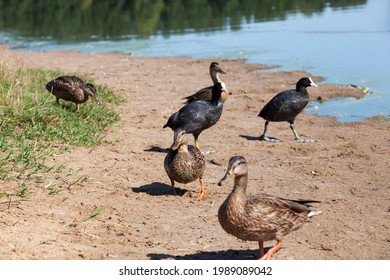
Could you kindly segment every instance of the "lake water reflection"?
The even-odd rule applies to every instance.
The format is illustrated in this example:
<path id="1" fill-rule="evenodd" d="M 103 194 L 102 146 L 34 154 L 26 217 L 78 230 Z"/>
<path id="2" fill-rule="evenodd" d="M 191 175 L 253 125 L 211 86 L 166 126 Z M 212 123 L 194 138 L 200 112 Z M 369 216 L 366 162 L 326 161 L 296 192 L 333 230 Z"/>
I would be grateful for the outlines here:
<path id="1" fill-rule="evenodd" d="M 390 0 L 333 0 L 326 1 L 304 0 L 232 0 L 228 1 L 214 0 L 149 0 L 95 1 L 91 0 L 77 1 L 44 1 L 8 1 L 0 0 L 0 43 L 10 44 L 15 48 L 34 50 L 46 50 L 69 49 L 90 52 L 118 51 L 143 56 L 189 56 L 199 58 L 246 58 L 249 63 L 257 63 L 281 66 L 275 70 L 305 70 L 316 75 L 324 76 L 327 83 L 353 84 L 370 89 L 371 93 L 361 100 L 347 99 L 334 100 L 320 104 L 312 103 L 306 112 L 337 117 L 341 121 L 357 121 L 368 117 L 380 115 L 390 117 Z"/>

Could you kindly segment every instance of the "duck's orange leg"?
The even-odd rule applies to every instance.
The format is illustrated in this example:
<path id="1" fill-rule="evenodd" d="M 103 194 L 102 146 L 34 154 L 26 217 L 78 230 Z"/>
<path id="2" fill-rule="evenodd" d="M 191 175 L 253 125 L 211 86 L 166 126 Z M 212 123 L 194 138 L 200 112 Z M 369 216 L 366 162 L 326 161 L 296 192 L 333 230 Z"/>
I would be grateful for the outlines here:
<path id="1" fill-rule="evenodd" d="M 263 257 L 264 255 L 264 248 L 263 241 L 259 241 L 258 243 L 259 245 L 259 249 L 260 255 L 259 259 Z"/>
<path id="2" fill-rule="evenodd" d="M 269 250 L 268 250 L 266 254 L 261 257 L 260 260 L 270 260 L 271 256 L 282 247 L 282 243 L 281 241 L 277 241 L 279 242 L 273 247 Z"/>
<path id="3" fill-rule="evenodd" d="M 174 180 L 171 179 L 171 183 L 173 194 L 174 195 L 176 195 L 175 186 L 174 188 L 175 183 Z"/>
<path id="4" fill-rule="evenodd" d="M 202 177 L 201 178 L 200 176 L 199 181 L 201 185 L 201 190 L 198 196 L 198 200 L 200 200 L 204 197 L 208 197 L 208 195 L 205 191 L 204 189 L 204 185 Z"/>

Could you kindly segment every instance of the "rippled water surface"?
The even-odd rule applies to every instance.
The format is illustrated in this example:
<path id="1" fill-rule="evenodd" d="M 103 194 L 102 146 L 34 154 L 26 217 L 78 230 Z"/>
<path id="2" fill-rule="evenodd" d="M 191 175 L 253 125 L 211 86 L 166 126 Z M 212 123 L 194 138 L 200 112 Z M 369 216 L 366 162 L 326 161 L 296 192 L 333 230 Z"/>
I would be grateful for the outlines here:
<path id="1" fill-rule="evenodd" d="M 321 104 L 312 102 L 305 112 L 329 116 L 336 116 L 339 121 L 357 121 L 374 116 L 390 117 L 390 0 L 349 0 L 339 1 L 289 0 L 270 1 L 264 0 L 234 0 L 230 1 L 184 0 L 170 1 L 166 0 L 80 1 L 0 1 L 0 43 L 6 43 L 15 48 L 31 50 L 47 50 L 70 49 L 86 52 L 97 52 L 118 51 L 140 56 L 188 56 L 198 58 L 246 58 L 249 63 L 259 63 L 279 66 L 276 70 L 302 70 L 325 77 L 325 83 L 352 84 L 369 89 L 370 93 L 361 99 L 347 98 L 330 100 Z"/>

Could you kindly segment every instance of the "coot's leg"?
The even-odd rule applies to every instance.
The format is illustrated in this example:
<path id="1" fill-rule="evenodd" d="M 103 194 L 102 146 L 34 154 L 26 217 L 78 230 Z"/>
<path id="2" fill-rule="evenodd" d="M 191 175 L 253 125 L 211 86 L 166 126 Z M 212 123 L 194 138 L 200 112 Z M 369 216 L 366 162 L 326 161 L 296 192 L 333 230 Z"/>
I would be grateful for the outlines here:
<path id="1" fill-rule="evenodd" d="M 198 140 L 199 134 L 193 134 L 195 142 L 195 147 L 199 149 L 199 145 Z"/>
<path id="2" fill-rule="evenodd" d="M 263 133 L 259 138 L 260 141 L 275 142 L 279 142 L 280 140 L 276 138 L 272 137 L 270 137 L 266 136 L 267 129 L 268 127 L 269 121 L 267 121 L 265 122 L 264 131 Z"/>
<path id="3" fill-rule="evenodd" d="M 317 140 L 311 139 L 305 139 L 299 138 L 299 137 L 294 127 L 294 122 L 290 122 L 290 127 L 292 130 L 294 134 L 295 138 L 294 140 L 301 143 L 310 142 L 317 142 Z"/>
<path id="4" fill-rule="evenodd" d="M 195 141 L 195 145 L 199 150 L 199 145 L 198 140 L 199 134 L 193 134 L 194 136 Z M 202 151 L 203 156 L 204 155 L 213 154 L 216 152 L 212 150 L 205 150 L 207 151 Z"/>
<path id="5" fill-rule="evenodd" d="M 290 122 L 290 127 L 293 132 L 295 137 L 294 140 L 298 141 L 300 140 L 299 136 L 296 131 L 294 127 L 294 122 Z"/>

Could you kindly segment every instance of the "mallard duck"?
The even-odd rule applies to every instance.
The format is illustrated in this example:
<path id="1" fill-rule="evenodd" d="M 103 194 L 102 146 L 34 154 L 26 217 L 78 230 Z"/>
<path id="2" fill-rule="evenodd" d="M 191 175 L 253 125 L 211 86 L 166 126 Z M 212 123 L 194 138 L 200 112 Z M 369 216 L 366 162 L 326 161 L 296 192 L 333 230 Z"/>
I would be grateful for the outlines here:
<path id="1" fill-rule="evenodd" d="M 212 90 L 213 86 L 208 86 L 210 87 L 206 87 L 199 90 L 195 93 L 189 96 L 182 98 L 185 99 L 187 104 L 197 100 L 211 100 L 212 98 Z M 217 83 L 222 83 L 221 79 L 219 77 L 219 73 L 222 74 L 227 74 L 225 73 L 217 62 L 212 62 L 209 68 L 210 76 L 212 80 L 214 85 Z M 222 102 L 225 102 L 228 96 L 228 92 L 225 86 L 225 90 L 221 95 Z"/>
<path id="2" fill-rule="evenodd" d="M 195 141 L 195 146 L 199 148 L 198 138 L 202 131 L 211 127 L 218 121 L 221 116 L 223 108 L 223 104 L 221 100 L 221 93 L 225 90 L 222 83 L 218 83 L 213 86 L 212 95 L 212 100 L 198 100 L 185 105 L 178 111 L 172 114 L 163 128 L 170 127 L 174 132 L 174 140 L 171 147 L 177 146 L 179 135 L 183 133 L 193 134 Z"/>
<path id="3" fill-rule="evenodd" d="M 164 160 L 164 167 L 167 174 L 170 179 L 172 188 L 174 194 L 176 194 L 174 184 L 175 186 L 175 182 L 186 184 L 194 181 L 198 178 L 201 186 L 201 190 L 198 196 L 199 200 L 208 195 L 207 194 L 204 189 L 204 185 L 202 177 L 205 170 L 206 161 L 204 156 L 199 149 L 192 145 L 186 145 L 188 144 L 180 139 L 183 137 L 179 136 L 178 146 L 170 149 Z"/>
<path id="4" fill-rule="evenodd" d="M 280 249 L 282 245 L 282 240 L 287 234 L 300 228 L 308 221 L 310 217 L 320 214 L 320 211 L 312 211 L 309 204 L 320 201 L 308 200 L 290 200 L 269 195 L 261 194 L 250 196 L 246 196 L 246 191 L 248 179 L 248 168 L 245 158 L 241 156 L 235 156 L 230 159 L 227 171 L 225 175 L 217 185 L 221 185 L 228 177 L 234 177 L 234 186 L 232 191 L 225 201 L 221 205 L 218 212 L 218 218 L 222 227 L 226 232 L 235 236 L 243 240 L 254 241 L 258 241 L 260 253 L 260 259 L 270 259 L 273 253 Z M 264 250 L 263 241 L 276 240 L 277 244 L 264 255 Z"/>
<path id="5" fill-rule="evenodd" d="M 304 77 L 299 80 L 296 84 L 296 90 L 292 89 L 284 91 L 279 93 L 275 96 L 263 107 L 258 116 L 262 117 L 265 121 L 264 133 L 260 136 L 260 140 L 275 142 L 279 141 L 279 139 L 271 137 L 266 136 L 267 129 L 269 122 L 281 122 L 285 121 L 290 123 L 290 127 L 294 134 L 295 140 L 299 142 L 313 142 L 316 140 L 308 140 L 300 139 L 294 127 L 294 122 L 296 117 L 305 107 L 309 101 L 309 95 L 306 89 L 306 87 L 312 86 L 317 87 L 310 77 Z"/>
<path id="6" fill-rule="evenodd" d="M 97 96 L 96 89 L 94 85 L 90 83 L 85 83 L 83 80 L 76 76 L 60 76 L 53 80 L 52 80 L 45 85 L 46 89 L 53 94 L 56 98 L 56 102 L 59 103 L 59 99 L 61 99 L 74 102 L 76 104 L 77 112 L 79 109 L 79 104 L 86 102 L 88 99 L 88 97 L 92 97 L 99 106 L 100 102 Z"/>

